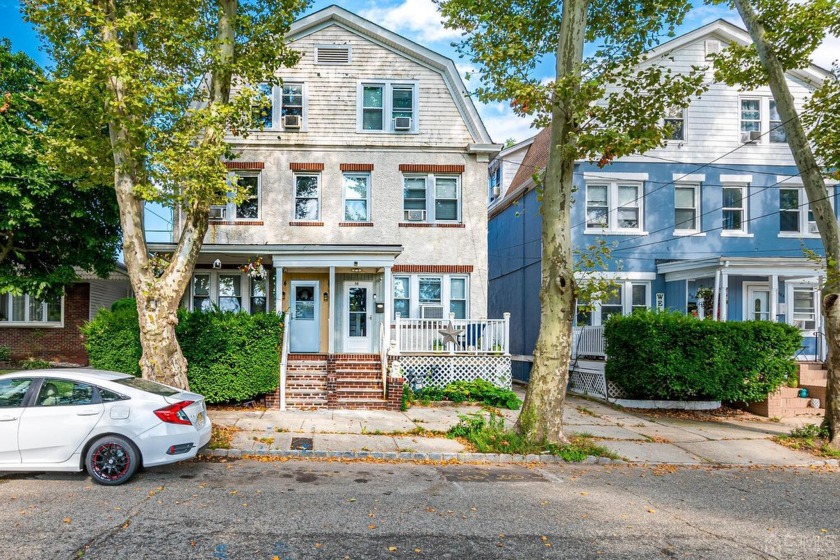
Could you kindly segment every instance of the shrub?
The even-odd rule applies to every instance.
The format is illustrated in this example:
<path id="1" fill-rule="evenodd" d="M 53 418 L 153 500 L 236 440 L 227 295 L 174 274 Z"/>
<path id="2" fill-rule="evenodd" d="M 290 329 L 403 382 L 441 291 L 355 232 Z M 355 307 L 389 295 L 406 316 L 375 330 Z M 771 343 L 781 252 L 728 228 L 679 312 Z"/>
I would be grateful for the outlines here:
<path id="1" fill-rule="evenodd" d="M 447 384 L 445 387 L 429 386 L 413 391 L 407 383 L 404 387 L 401 409 L 405 410 L 416 401 L 426 405 L 433 401 L 447 400 L 458 403 L 467 402 L 478 402 L 492 407 L 507 408 L 513 410 L 518 409 L 522 403 L 513 391 L 498 387 L 489 382 L 479 378 L 473 381 L 458 381 Z"/>
<path id="2" fill-rule="evenodd" d="M 10 360 L 10 356 L 11 352 L 9 347 L 7 346 L 0 346 L 0 362 L 6 362 Z"/>
<path id="3" fill-rule="evenodd" d="M 188 376 L 191 390 L 203 394 L 209 403 L 250 400 L 258 395 L 274 391 L 279 381 L 280 342 L 282 338 L 282 317 L 275 314 L 250 314 L 216 311 L 204 313 L 180 310 L 176 334 L 189 367 Z M 113 305 L 111 310 L 101 310 L 94 319 L 83 326 L 82 331 L 86 338 L 85 344 L 92 367 L 140 376 L 139 362 L 142 352 L 139 337 L 139 324 L 134 300 L 120 300 Z"/>
<path id="4" fill-rule="evenodd" d="M 51 367 L 51 365 L 48 361 L 41 359 L 30 357 L 25 360 L 19 364 L 19 368 L 23 370 L 32 370 L 47 369 Z"/>
<path id="5" fill-rule="evenodd" d="M 761 402 L 795 373 L 794 355 L 802 341 L 799 330 L 787 324 L 764 321 L 729 322 L 703 321 L 674 312 L 656 312 L 648 311 L 625 316 L 611 316 L 605 327 L 607 379 L 620 387 L 632 398 L 679 400 L 718 400 L 732 402 Z"/>

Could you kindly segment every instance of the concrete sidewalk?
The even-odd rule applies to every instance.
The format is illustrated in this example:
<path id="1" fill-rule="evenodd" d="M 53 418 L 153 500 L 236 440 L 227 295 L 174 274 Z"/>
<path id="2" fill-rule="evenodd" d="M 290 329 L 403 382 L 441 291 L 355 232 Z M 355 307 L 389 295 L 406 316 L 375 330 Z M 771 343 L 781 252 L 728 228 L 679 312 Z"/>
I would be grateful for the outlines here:
<path id="1" fill-rule="evenodd" d="M 292 449 L 293 438 L 312 438 L 302 442 L 316 456 L 428 459 L 453 458 L 464 460 L 478 460 L 477 454 L 462 455 L 467 451 L 459 442 L 442 437 L 428 437 L 418 434 L 423 431 L 444 432 L 459 421 L 459 415 L 481 412 L 478 406 L 415 406 L 404 412 L 353 410 L 286 411 L 209 411 L 214 424 L 237 427 L 229 454 L 218 450 L 218 455 L 265 454 L 284 454 Z M 601 403 L 570 396 L 565 407 L 564 420 L 568 433 L 592 436 L 597 442 L 631 463 L 732 466 L 837 466 L 837 460 L 823 460 L 806 453 L 791 450 L 771 441 L 773 436 L 787 433 L 802 421 L 778 422 L 727 419 L 719 421 L 697 421 L 653 416 L 616 409 Z M 503 411 L 506 421 L 512 426 L 519 411 Z M 509 462 L 511 457 L 492 455 L 489 460 Z M 611 463 L 603 459 L 598 463 Z"/>

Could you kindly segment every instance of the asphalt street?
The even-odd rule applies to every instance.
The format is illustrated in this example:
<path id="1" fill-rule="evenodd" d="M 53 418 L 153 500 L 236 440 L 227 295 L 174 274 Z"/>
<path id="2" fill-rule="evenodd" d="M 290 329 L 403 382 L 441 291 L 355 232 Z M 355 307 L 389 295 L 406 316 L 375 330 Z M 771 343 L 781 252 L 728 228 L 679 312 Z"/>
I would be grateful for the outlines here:
<path id="1" fill-rule="evenodd" d="M 0 476 L 0 557 L 17 560 L 33 558 L 70 559 L 204 558 L 208 559 L 411 558 L 469 559 L 510 558 L 836 558 L 840 547 L 840 473 L 813 469 L 732 469 L 656 467 L 553 466 L 547 467 L 298 461 L 264 462 L 242 460 L 226 462 L 197 461 L 144 471 L 126 485 L 114 488 L 99 487 L 83 474 L 19 474 Z"/>

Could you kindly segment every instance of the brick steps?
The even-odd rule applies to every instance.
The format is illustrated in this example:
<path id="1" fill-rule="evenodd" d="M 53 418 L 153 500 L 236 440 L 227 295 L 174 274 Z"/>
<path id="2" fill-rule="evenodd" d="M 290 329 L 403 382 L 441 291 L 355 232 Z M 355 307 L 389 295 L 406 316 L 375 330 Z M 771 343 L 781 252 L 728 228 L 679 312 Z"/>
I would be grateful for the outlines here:
<path id="1" fill-rule="evenodd" d="M 825 411 L 827 377 L 827 373 L 822 363 L 806 362 L 799 362 L 798 366 L 799 370 L 799 387 L 795 388 L 789 387 L 782 387 L 772 394 L 763 402 L 749 404 L 746 408 L 749 412 L 762 416 L 780 418 L 802 416 L 817 416 L 824 415 Z M 810 408 L 810 398 L 819 398 L 822 408 Z M 799 388 L 807 388 L 809 395 L 806 399 L 798 396 Z"/>

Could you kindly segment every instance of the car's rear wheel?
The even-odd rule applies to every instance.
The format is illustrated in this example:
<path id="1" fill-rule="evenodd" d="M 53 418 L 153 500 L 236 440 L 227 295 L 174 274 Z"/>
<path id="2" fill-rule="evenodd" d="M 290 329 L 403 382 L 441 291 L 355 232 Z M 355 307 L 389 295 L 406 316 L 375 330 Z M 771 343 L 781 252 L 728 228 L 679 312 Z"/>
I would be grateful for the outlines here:
<path id="1" fill-rule="evenodd" d="M 87 451 L 85 459 L 86 470 L 96 483 L 104 485 L 119 485 L 129 480 L 135 473 L 139 466 L 139 453 L 133 443 L 125 438 L 118 436 L 105 436 L 94 441 Z"/>

